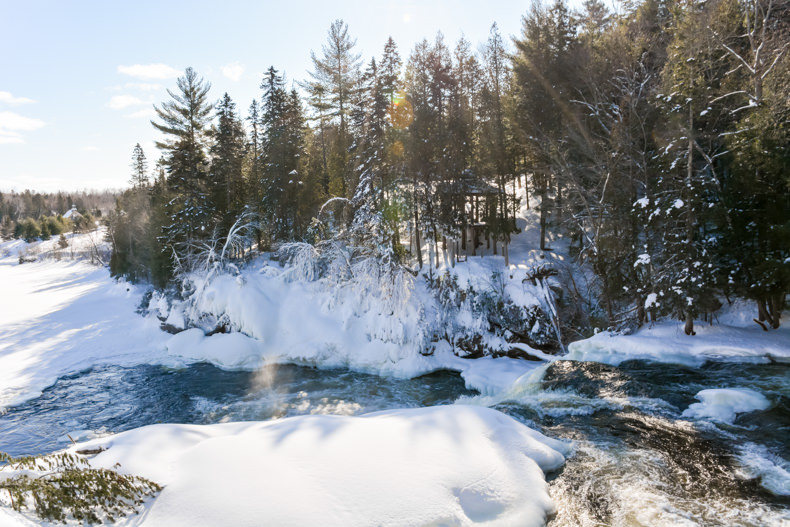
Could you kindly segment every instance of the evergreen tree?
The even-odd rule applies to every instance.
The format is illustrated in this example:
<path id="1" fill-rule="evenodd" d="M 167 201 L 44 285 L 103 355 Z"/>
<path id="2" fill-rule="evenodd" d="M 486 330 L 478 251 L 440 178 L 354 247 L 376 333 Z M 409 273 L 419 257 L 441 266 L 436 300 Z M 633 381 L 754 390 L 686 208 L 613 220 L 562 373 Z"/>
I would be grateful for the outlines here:
<path id="1" fill-rule="evenodd" d="M 496 24 L 491 27 L 489 38 L 483 49 L 485 79 L 481 106 L 483 126 L 481 136 L 484 142 L 481 150 L 486 162 L 486 174 L 492 177 L 497 189 L 497 200 L 494 208 L 494 212 L 488 220 L 490 231 L 495 238 L 504 241 L 506 261 L 507 263 L 507 244 L 515 227 L 515 196 L 508 196 L 507 185 L 512 182 L 512 188 L 515 192 L 515 182 L 513 176 L 513 164 L 506 140 L 506 128 L 504 104 L 507 89 L 510 85 L 510 69 L 504 44 Z"/>
<path id="2" fill-rule="evenodd" d="M 380 71 L 380 79 L 381 91 L 388 100 L 390 105 L 394 104 L 399 87 L 400 72 L 402 63 L 397 46 L 392 37 L 389 37 L 385 45 L 379 69 Z"/>
<path id="3" fill-rule="evenodd" d="M 562 151 L 560 147 L 565 132 L 573 118 L 569 105 L 571 87 L 576 84 L 567 77 L 573 73 L 570 60 L 572 48 L 575 44 L 575 28 L 564 0 L 558 0 L 548 9 L 537 0 L 533 0 L 528 13 L 523 19 L 522 37 L 515 41 L 517 52 L 514 62 L 516 109 L 519 142 L 525 156 L 530 160 L 536 192 L 540 197 L 540 248 L 545 251 L 546 231 L 549 213 L 554 206 L 552 196 L 559 198 L 560 190 L 556 194 L 551 190 L 555 183 L 553 176 L 558 163 L 562 164 Z"/>
<path id="4" fill-rule="evenodd" d="M 360 56 L 352 51 L 357 42 L 348 36 L 348 26 L 341 20 L 336 20 L 330 27 L 326 43 L 322 48 L 323 55 L 321 59 L 311 52 L 314 71 L 310 73 L 313 80 L 310 84 L 311 100 L 315 110 L 323 117 L 323 112 L 328 109 L 337 129 L 327 162 L 327 167 L 330 183 L 329 192 L 350 198 L 354 189 L 350 188 L 349 151 L 353 141 L 350 135 L 349 126 L 350 102 L 359 78 Z"/>
<path id="5" fill-rule="evenodd" d="M 654 216 L 654 221 L 659 221 L 663 253 L 658 274 L 660 294 L 666 307 L 685 320 L 685 333 L 692 336 L 695 316 L 713 310 L 715 279 L 713 252 L 717 237 L 711 230 L 714 225 L 712 213 L 719 199 L 712 161 L 716 149 L 722 146 L 715 133 L 711 133 L 717 112 L 709 111 L 710 93 L 715 93 L 721 76 L 709 54 L 712 50 L 705 29 L 708 13 L 703 5 L 690 0 L 675 7 L 673 37 L 668 49 L 668 59 L 663 74 L 667 94 L 664 98 L 670 118 L 664 122 L 668 145 L 663 149 L 664 171 L 653 205 L 662 211 Z"/>
<path id="6" fill-rule="evenodd" d="M 147 161 L 143 149 L 138 142 L 133 149 L 131 166 L 132 174 L 130 181 L 129 181 L 133 188 L 143 188 L 148 186 L 148 176 L 147 172 L 148 168 Z"/>
<path id="7" fill-rule="evenodd" d="M 299 197 L 304 187 L 304 182 L 300 174 L 304 145 L 304 121 L 300 98 L 295 90 L 289 93 L 285 88 L 285 82 L 274 67 L 270 67 L 265 76 L 261 85 L 263 91 L 261 123 L 263 132 L 262 137 L 262 215 L 270 229 L 269 235 L 275 240 L 289 240 L 297 236 L 299 228 L 297 215 Z"/>
<path id="8" fill-rule="evenodd" d="M 154 109 L 162 123 L 152 122 L 153 126 L 164 135 L 164 139 L 155 144 L 163 151 L 168 174 L 168 188 L 171 198 L 167 205 L 168 221 L 162 226 L 167 244 L 179 258 L 192 256 L 195 242 L 211 237 L 213 229 L 212 219 L 214 212 L 210 198 L 211 186 L 209 182 L 208 159 L 207 155 L 208 145 L 209 121 L 212 107 L 207 98 L 210 87 L 192 68 L 187 68 L 184 75 L 177 80 L 178 92 L 168 90 L 171 100 Z"/>
<path id="9" fill-rule="evenodd" d="M 217 125 L 213 135 L 214 143 L 211 148 L 211 172 L 209 180 L 211 184 L 211 202 L 217 216 L 219 232 L 225 234 L 242 211 L 245 204 L 243 170 L 243 164 L 245 152 L 246 135 L 240 119 L 236 113 L 235 104 L 226 92 L 222 99 L 217 103 L 216 108 Z"/>

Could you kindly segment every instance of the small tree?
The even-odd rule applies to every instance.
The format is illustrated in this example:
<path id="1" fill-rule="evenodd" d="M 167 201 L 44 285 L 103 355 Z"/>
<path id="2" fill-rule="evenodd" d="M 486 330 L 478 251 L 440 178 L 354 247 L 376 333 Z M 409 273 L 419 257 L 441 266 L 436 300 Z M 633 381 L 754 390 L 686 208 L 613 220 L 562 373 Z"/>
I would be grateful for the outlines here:
<path id="1" fill-rule="evenodd" d="M 147 163 L 146 157 L 140 144 L 138 142 L 133 149 L 131 166 L 132 172 L 131 179 L 129 181 L 133 188 L 143 188 L 148 186 Z"/>

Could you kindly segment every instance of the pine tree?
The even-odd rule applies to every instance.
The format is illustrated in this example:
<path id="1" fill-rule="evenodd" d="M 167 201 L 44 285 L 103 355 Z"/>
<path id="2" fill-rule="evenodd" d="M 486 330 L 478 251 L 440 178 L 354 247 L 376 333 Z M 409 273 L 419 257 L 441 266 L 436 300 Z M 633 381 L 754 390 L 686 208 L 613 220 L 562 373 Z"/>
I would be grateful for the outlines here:
<path id="1" fill-rule="evenodd" d="M 147 161 L 143 149 L 138 142 L 133 149 L 131 166 L 132 172 L 130 183 L 133 188 L 143 188 L 148 186 Z"/>
<path id="2" fill-rule="evenodd" d="M 323 55 L 321 59 L 311 52 L 314 71 L 309 72 L 313 80 L 310 84 L 311 103 L 322 118 L 324 110 L 329 110 L 337 128 L 334 141 L 330 148 L 327 161 L 327 169 L 330 185 L 334 182 L 334 187 L 327 189 L 332 193 L 350 198 L 354 191 L 351 187 L 348 151 L 353 141 L 350 135 L 349 126 L 350 103 L 359 76 L 360 56 L 352 51 L 357 42 L 348 36 L 348 26 L 341 20 L 336 20 L 330 27 L 326 43 L 322 48 Z"/>
<path id="3" fill-rule="evenodd" d="M 207 152 L 208 146 L 209 121 L 212 107 L 207 98 L 210 87 L 192 68 L 187 68 L 184 75 L 177 80 L 178 92 L 168 90 L 171 100 L 154 109 L 162 123 L 152 122 L 153 126 L 166 136 L 155 144 L 163 151 L 168 174 L 167 185 L 171 198 L 167 205 L 168 221 L 162 226 L 167 244 L 179 258 L 192 256 L 195 242 L 210 237 L 213 230 L 213 211 L 211 202 Z"/>
<path id="4" fill-rule="evenodd" d="M 211 148 L 211 201 L 216 214 L 220 233 L 226 233 L 235 220 L 242 212 L 245 204 L 243 170 L 246 136 L 240 119 L 236 113 L 235 104 L 226 92 L 216 106 L 217 127 L 214 133 L 214 143 Z"/>
<path id="5" fill-rule="evenodd" d="M 537 0 L 533 0 L 528 13 L 523 19 L 522 37 L 516 40 L 517 54 L 514 60 L 515 89 L 520 145 L 533 168 L 533 176 L 536 192 L 540 197 L 540 248 L 545 251 L 546 231 L 549 214 L 554 205 L 552 198 L 556 165 L 562 156 L 560 144 L 573 113 L 569 111 L 570 89 L 575 83 L 566 77 L 574 71 L 570 66 L 571 50 L 576 43 L 575 28 L 564 0 L 556 0 L 550 8 L 546 8 Z M 558 191 L 554 199 L 561 198 Z"/>
<path id="6" fill-rule="evenodd" d="M 300 175 L 302 157 L 304 150 L 304 120 L 300 97 L 295 90 L 289 93 L 285 88 L 285 82 L 274 67 L 270 67 L 265 75 L 261 87 L 263 91 L 261 122 L 262 128 L 262 215 L 270 229 L 269 235 L 276 240 L 290 240 L 297 236 L 300 229 L 297 216 L 299 198 L 304 186 L 304 181 Z"/>
<path id="7" fill-rule="evenodd" d="M 668 143 L 663 152 L 666 164 L 654 202 L 660 212 L 653 219 L 661 223 L 663 253 L 658 273 L 660 292 L 666 307 L 685 320 L 685 334 L 694 335 L 694 317 L 714 309 L 715 272 L 713 252 L 717 237 L 711 230 L 714 226 L 712 214 L 719 199 L 712 161 L 716 148 L 723 146 L 711 130 L 717 112 L 710 112 L 709 101 L 711 92 L 715 93 L 720 76 L 711 57 L 710 40 L 706 38 L 707 12 L 704 6 L 691 0 L 675 7 L 673 37 L 668 50 L 668 59 L 663 74 L 666 96 L 662 99 L 667 105 L 669 118 L 664 122 Z"/>
<path id="8" fill-rule="evenodd" d="M 514 190 L 513 165 L 506 140 L 506 128 L 504 106 L 505 93 L 510 84 L 510 70 L 503 41 L 496 24 L 492 24 L 490 35 L 483 50 L 485 80 L 482 101 L 484 127 L 481 135 L 484 139 L 482 151 L 486 159 L 488 168 L 487 173 L 492 175 L 498 192 L 494 213 L 489 220 L 489 229 L 494 237 L 504 242 L 506 262 L 508 264 L 507 245 L 515 226 L 515 197 L 507 194 L 507 184 L 512 182 Z"/>
<path id="9" fill-rule="evenodd" d="M 394 104 L 398 88 L 402 63 L 397 46 L 390 35 L 385 45 L 379 68 L 380 72 L 380 77 L 381 91 L 388 99 L 390 105 Z"/>

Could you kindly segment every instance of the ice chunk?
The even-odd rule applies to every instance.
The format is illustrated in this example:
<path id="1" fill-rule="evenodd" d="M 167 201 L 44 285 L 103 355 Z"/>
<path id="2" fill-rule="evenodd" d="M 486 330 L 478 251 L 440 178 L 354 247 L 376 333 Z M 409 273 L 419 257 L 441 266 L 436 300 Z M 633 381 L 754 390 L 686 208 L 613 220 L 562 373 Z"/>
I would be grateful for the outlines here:
<path id="1" fill-rule="evenodd" d="M 721 389 L 708 389 L 700 391 L 695 397 L 702 402 L 692 404 L 682 414 L 686 418 L 709 419 L 726 423 L 733 423 L 737 414 L 742 413 L 768 409 L 771 403 L 765 396 L 753 390 L 744 388 L 725 388 Z"/>

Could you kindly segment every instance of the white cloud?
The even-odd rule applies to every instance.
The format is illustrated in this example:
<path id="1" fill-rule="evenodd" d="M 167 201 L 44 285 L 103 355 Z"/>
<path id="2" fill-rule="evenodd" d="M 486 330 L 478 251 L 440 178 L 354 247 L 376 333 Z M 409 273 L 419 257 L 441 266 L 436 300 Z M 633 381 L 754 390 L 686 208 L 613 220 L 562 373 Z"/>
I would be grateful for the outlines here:
<path id="1" fill-rule="evenodd" d="M 157 116 L 156 111 L 151 108 L 143 109 L 126 115 L 125 117 L 130 118 L 153 118 Z"/>
<path id="2" fill-rule="evenodd" d="M 0 144 L 19 144 L 24 143 L 24 141 L 19 134 L 7 134 L 1 131 L 0 132 Z"/>
<path id="3" fill-rule="evenodd" d="M 38 119 L 30 118 L 11 112 L 0 112 L 0 144 L 14 144 L 25 143 L 21 132 L 33 131 L 45 126 L 45 122 Z"/>
<path id="4" fill-rule="evenodd" d="M 31 99 L 23 97 L 15 97 L 9 92 L 4 91 L 0 91 L 0 102 L 15 105 L 34 103 L 35 101 Z"/>
<path id="5" fill-rule="evenodd" d="M 235 82 L 240 80 L 244 72 L 245 68 L 242 64 L 237 61 L 232 63 L 221 67 L 221 71 L 224 76 L 229 79 Z"/>
<path id="6" fill-rule="evenodd" d="M 129 95 L 115 95 L 117 96 L 112 96 L 110 100 L 107 104 L 107 106 L 113 109 L 122 109 L 131 106 L 136 106 L 140 105 L 149 104 L 149 102 L 142 100 L 137 97 Z"/>
<path id="7" fill-rule="evenodd" d="M 136 64 L 131 66 L 118 66 L 117 70 L 121 73 L 145 80 L 154 79 L 169 79 L 176 78 L 180 75 L 179 71 L 165 64 L 150 64 L 146 65 Z"/>
<path id="8" fill-rule="evenodd" d="M 130 83 L 126 85 L 128 88 L 141 90 L 142 91 L 157 91 L 161 89 L 161 85 L 152 83 Z"/>
<path id="9" fill-rule="evenodd" d="M 86 146 L 82 148 L 82 150 L 88 152 L 97 151 L 99 150 L 98 147 L 91 145 L 90 146 Z"/>

